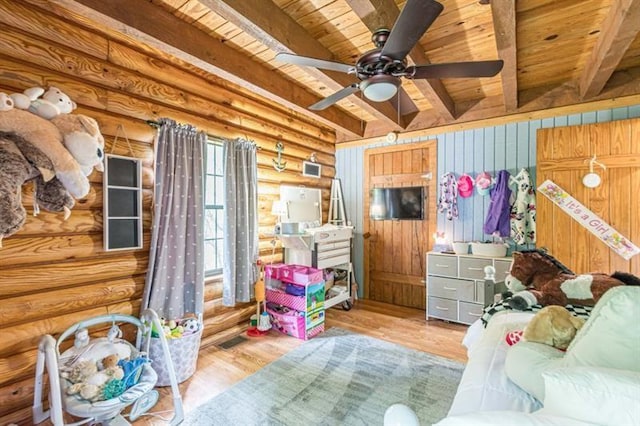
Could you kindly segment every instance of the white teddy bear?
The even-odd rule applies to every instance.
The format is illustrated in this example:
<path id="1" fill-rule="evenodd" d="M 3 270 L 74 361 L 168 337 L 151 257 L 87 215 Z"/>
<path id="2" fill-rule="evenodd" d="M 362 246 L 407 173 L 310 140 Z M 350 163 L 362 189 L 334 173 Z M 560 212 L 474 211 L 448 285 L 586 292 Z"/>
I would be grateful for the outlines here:
<path id="1" fill-rule="evenodd" d="M 35 87 L 27 89 L 22 93 L 18 93 L 10 95 L 16 108 L 20 109 L 27 110 L 41 117 L 49 120 L 61 114 L 67 114 L 72 112 L 78 106 L 66 94 L 56 87 L 52 86 L 46 91 L 40 87 Z"/>

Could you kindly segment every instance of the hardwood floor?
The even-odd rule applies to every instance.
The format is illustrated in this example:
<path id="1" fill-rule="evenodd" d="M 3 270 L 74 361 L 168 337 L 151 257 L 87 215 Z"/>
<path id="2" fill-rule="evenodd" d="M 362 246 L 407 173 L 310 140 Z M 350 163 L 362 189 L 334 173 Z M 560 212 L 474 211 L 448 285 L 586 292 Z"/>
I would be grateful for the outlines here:
<path id="1" fill-rule="evenodd" d="M 467 327 L 462 325 L 435 320 L 425 321 L 425 311 L 376 302 L 359 300 L 350 312 L 337 308 L 331 308 L 326 315 L 326 328 L 339 327 L 422 351 L 466 363 L 466 350 L 460 343 Z M 185 413 L 224 391 L 235 383 L 252 374 L 305 342 L 271 330 L 265 337 L 249 338 L 235 346 L 225 349 L 215 344 L 201 349 L 196 372 L 191 378 L 180 385 Z M 172 410 L 170 387 L 159 388 L 161 394 L 160 401 L 151 411 Z M 134 425 L 148 425 L 165 424 L 158 419 L 147 416 L 136 421 Z M 170 411 L 161 415 L 169 419 L 174 414 Z"/>

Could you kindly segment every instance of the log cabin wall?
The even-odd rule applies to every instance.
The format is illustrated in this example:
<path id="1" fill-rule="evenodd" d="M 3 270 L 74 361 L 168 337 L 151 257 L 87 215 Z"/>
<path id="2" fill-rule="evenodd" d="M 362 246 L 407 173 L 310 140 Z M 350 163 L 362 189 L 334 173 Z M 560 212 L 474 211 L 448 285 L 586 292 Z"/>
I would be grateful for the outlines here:
<path id="1" fill-rule="evenodd" d="M 144 248 L 140 250 L 105 252 L 103 248 L 103 207 L 102 174 L 95 171 L 91 176 L 91 191 L 85 199 L 78 200 L 69 219 L 64 222 L 62 215 L 45 212 L 33 217 L 30 187 L 23 187 L 23 203 L 29 216 L 22 230 L 4 240 L 0 255 L 0 323 L 5 332 L 0 335 L 0 424 L 30 424 L 36 350 L 40 337 L 45 334 L 56 335 L 77 321 L 100 314 L 115 313 L 138 315 L 149 256 L 153 178 L 153 144 L 156 132 L 146 121 L 166 117 L 194 125 L 212 135 L 228 138 L 245 137 L 254 140 L 262 148 L 258 153 L 260 230 L 260 255 L 266 262 L 272 259 L 271 235 L 276 218 L 270 214 L 272 201 L 278 198 L 280 183 L 323 188 L 325 213 L 335 169 L 335 132 L 321 125 L 183 63 L 169 60 L 168 56 L 116 33 L 98 28 L 83 18 L 54 9 L 46 2 L 40 3 L 44 9 L 9 0 L 0 0 L 0 92 L 15 93 L 34 86 L 62 88 L 79 106 L 75 112 L 93 117 L 98 121 L 106 141 L 105 152 L 111 152 L 117 125 L 123 125 L 130 140 L 134 156 L 143 159 Z M 242 304 L 232 308 L 222 306 L 222 286 L 219 278 L 211 277 L 206 281 L 203 346 L 242 330 L 255 308 L 255 304 Z M 301 177 L 301 164 L 314 151 L 323 167 L 321 179 Z M 284 143 L 284 159 L 288 169 L 279 174 L 272 166 L 277 141 Z M 119 141 L 112 153 L 130 156 L 126 143 Z M 274 257 L 280 259 L 279 249 Z"/>

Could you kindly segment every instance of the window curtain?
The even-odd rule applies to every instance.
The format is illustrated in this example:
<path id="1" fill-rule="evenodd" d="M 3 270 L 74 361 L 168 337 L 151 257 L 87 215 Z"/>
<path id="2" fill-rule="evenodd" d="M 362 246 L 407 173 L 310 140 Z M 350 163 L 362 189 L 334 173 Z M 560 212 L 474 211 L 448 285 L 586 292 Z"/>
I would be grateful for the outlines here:
<path id="1" fill-rule="evenodd" d="M 255 143 L 241 139 L 235 139 L 224 144 L 224 154 L 225 214 L 224 229 L 223 304 L 227 306 L 234 306 L 236 302 L 250 302 L 253 296 L 253 286 L 257 279 L 258 239 L 257 194 L 257 148 Z"/>
<path id="2" fill-rule="evenodd" d="M 204 301 L 204 168 L 206 141 L 206 134 L 189 125 L 178 125 L 175 121 L 168 119 L 161 119 L 156 141 L 155 158 L 155 179 L 152 235 L 149 264 L 143 298 L 143 308 L 151 308 L 167 319 L 183 318 L 185 313 L 202 314 Z"/>

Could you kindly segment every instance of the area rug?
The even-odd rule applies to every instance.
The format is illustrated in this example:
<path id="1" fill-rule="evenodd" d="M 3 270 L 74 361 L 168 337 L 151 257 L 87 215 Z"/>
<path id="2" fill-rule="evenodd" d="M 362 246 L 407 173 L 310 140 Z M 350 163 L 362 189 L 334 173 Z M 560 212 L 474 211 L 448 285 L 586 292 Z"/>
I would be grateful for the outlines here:
<path id="1" fill-rule="evenodd" d="M 386 408 L 395 403 L 403 403 L 411 407 L 419 417 L 421 425 L 431 425 L 446 416 L 462 374 L 463 364 L 341 329 L 333 328 L 305 343 L 189 413 L 183 425 L 382 425 Z"/>

